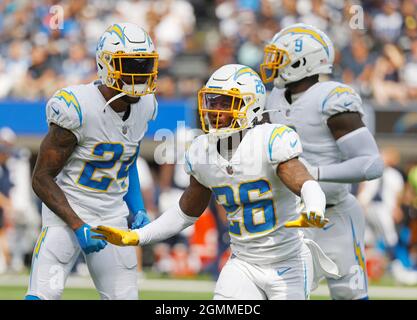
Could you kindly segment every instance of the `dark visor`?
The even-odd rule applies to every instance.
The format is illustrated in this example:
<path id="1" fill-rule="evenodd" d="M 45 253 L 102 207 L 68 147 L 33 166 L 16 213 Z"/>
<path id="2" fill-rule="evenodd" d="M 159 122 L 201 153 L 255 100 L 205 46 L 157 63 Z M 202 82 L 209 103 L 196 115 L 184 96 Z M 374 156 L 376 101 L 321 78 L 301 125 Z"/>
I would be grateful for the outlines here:
<path id="1" fill-rule="evenodd" d="M 137 74 L 149 74 L 154 72 L 154 70 L 155 58 L 119 58 L 121 62 L 122 68 L 122 73 Z M 116 66 L 118 65 L 116 62 Z"/>

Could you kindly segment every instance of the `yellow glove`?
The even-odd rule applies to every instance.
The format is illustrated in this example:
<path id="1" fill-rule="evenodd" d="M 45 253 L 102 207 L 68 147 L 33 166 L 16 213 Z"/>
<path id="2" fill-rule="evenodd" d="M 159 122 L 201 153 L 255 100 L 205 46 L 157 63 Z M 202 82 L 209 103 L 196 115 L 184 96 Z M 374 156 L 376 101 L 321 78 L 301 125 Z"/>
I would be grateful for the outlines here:
<path id="1" fill-rule="evenodd" d="M 307 217 L 307 213 L 303 212 L 297 220 L 289 221 L 285 223 L 285 227 L 288 228 L 323 228 L 329 221 L 329 219 L 325 218 L 324 219 L 322 214 L 318 214 L 315 212 L 310 212 L 309 218 Z"/>
<path id="2" fill-rule="evenodd" d="M 105 240 L 115 245 L 122 246 L 135 246 L 139 244 L 139 236 L 136 232 L 132 231 L 126 231 L 111 227 L 103 226 L 99 226 L 90 230 L 101 235 L 96 236 L 92 236 L 92 238 Z"/>

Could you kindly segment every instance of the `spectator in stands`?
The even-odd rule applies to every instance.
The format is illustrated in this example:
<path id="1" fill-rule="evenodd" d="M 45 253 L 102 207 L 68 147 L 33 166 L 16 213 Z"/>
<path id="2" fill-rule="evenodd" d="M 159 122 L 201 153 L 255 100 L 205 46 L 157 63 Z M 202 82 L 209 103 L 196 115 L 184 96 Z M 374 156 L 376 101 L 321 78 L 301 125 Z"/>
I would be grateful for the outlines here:
<path id="1" fill-rule="evenodd" d="M 0 145 L 4 146 L 10 150 L 10 154 L 3 166 L 7 171 L 12 185 L 9 192 L 10 205 L 14 209 L 10 212 L 9 219 L 11 227 L 8 233 L 11 260 L 10 267 L 12 271 L 19 272 L 24 270 L 25 257 L 31 254 L 39 232 L 41 223 L 40 214 L 37 209 L 33 192 L 31 186 L 30 151 L 24 148 L 18 148 L 15 143 L 16 141 L 16 135 L 9 127 L 0 128 Z"/>
<path id="2" fill-rule="evenodd" d="M 401 50 L 396 46 L 392 44 L 386 44 L 383 48 L 383 53 L 376 61 L 372 78 L 372 85 L 373 93 L 377 103 L 385 107 L 389 102 L 393 100 L 405 105 L 407 101 L 407 89 L 401 82 L 400 74 L 405 62 L 405 58 Z"/>
<path id="3" fill-rule="evenodd" d="M 81 44 L 75 44 L 70 47 L 68 59 L 64 60 L 62 67 L 62 72 L 65 78 L 65 83 L 77 84 L 92 81 L 96 78 L 96 69 L 95 60 L 87 57 L 85 47 Z"/>
<path id="4" fill-rule="evenodd" d="M 402 15 L 398 12 L 399 6 L 399 0 L 384 0 L 382 11 L 378 12 L 374 17 L 372 27 L 376 38 L 383 43 L 395 43 L 399 37 L 401 33 L 401 29 L 403 24 L 403 19 Z"/>
<path id="5" fill-rule="evenodd" d="M 7 230 L 10 226 L 11 222 L 12 210 L 13 210 L 11 201 L 10 200 L 10 192 L 12 185 L 10 177 L 10 173 L 6 165 L 6 163 L 10 156 L 12 151 L 10 147 L 0 142 L 0 274 L 6 272 L 10 262 L 10 254 L 7 237 Z"/>
<path id="6" fill-rule="evenodd" d="M 408 88 L 408 96 L 410 100 L 416 100 L 417 98 L 417 37 L 411 44 L 411 51 L 408 57 L 407 56 L 407 61 L 404 67 L 404 79 L 405 83 Z"/>
<path id="7" fill-rule="evenodd" d="M 48 52 L 45 47 L 35 47 L 32 49 L 31 60 L 31 64 L 25 77 L 25 81 L 15 88 L 15 96 L 19 97 L 23 97 L 27 99 L 38 99 L 42 97 L 48 97 L 52 95 L 60 85 L 57 81 L 57 74 L 52 68 L 49 62 Z"/>
<path id="8" fill-rule="evenodd" d="M 282 28 L 284 28 L 288 26 L 298 22 L 299 20 L 299 14 L 297 8 L 297 1 L 287 0 L 283 0 L 282 3 L 282 7 L 279 7 L 275 6 L 275 10 L 277 14 Z"/>
<path id="9" fill-rule="evenodd" d="M 366 245 L 378 246 L 380 243 L 380 248 L 386 252 L 391 261 L 395 259 L 395 249 L 398 243 L 398 237 L 395 225 L 402 220 L 402 212 L 400 207 L 404 186 L 404 180 L 400 171 L 395 168 L 399 165 L 400 159 L 400 155 L 397 149 L 393 147 L 381 149 L 381 154 L 384 161 L 385 169 L 381 178 L 361 183 L 357 197 L 364 209 L 367 224 L 366 239 Z"/>
<path id="10" fill-rule="evenodd" d="M 247 40 L 243 42 L 239 49 L 237 53 L 237 59 L 238 63 L 248 66 L 255 70 L 259 69 L 259 66 L 263 59 L 263 49 L 261 39 L 259 35 L 258 28 L 252 28 L 249 35 Z"/>
<path id="11" fill-rule="evenodd" d="M 342 76 L 342 80 L 343 82 L 353 86 L 359 92 L 369 95 L 371 81 L 375 60 L 375 56 L 371 55 L 369 51 L 368 44 L 365 37 L 359 35 L 354 37 L 353 38 L 351 44 L 341 52 L 341 66 L 343 71 Z"/>

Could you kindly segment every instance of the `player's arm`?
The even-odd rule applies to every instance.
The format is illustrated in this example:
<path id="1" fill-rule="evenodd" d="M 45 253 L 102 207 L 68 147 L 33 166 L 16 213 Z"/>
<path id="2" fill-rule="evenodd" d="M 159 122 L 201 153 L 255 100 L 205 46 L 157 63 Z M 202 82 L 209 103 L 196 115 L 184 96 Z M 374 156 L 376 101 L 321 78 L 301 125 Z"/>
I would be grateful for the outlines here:
<path id="1" fill-rule="evenodd" d="M 91 227 L 82 220 L 72 209 L 62 189 L 56 184 L 55 179 L 64 166 L 77 145 L 77 139 L 71 131 L 63 128 L 53 123 L 51 123 L 48 133 L 41 143 L 40 150 L 34 170 L 32 181 L 32 186 L 34 191 L 42 201 L 74 231 L 81 248 L 87 254 L 100 251 L 108 244 L 105 241 L 92 239 Z"/>
<path id="2" fill-rule="evenodd" d="M 326 203 L 325 195 L 320 186 L 314 179 L 303 164 L 296 157 L 289 160 L 281 163 L 277 167 L 276 174 L 286 186 L 290 190 L 302 198 L 305 206 L 305 211 L 298 220 L 286 223 L 285 227 L 322 227 L 329 221 L 324 218 L 324 214 Z"/>
<path id="3" fill-rule="evenodd" d="M 73 152 L 77 144 L 77 140 L 74 134 L 70 131 L 52 123 L 47 134 L 41 144 L 39 154 L 35 166 L 32 181 L 32 186 L 34 191 L 43 202 L 73 230 L 80 228 L 84 223 L 73 210 L 70 206 L 62 190 L 55 181 L 55 177 L 59 174 L 68 159 Z"/>
<path id="4" fill-rule="evenodd" d="M 152 222 L 141 229 L 130 231 L 125 231 L 110 227 L 104 226 L 99 226 L 92 230 L 102 235 L 100 236 L 95 236 L 92 238 L 105 240 L 119 246 L 134 245 L 144 245 L 162 241 L 177 234 L 194 223 L 200 217 L 207 207 L 211 196 L 211 190 L 202 185 L 192 175 L 190 178 L 190 184 L 181 197 L 179 203 L 166 211 L 159 217 Z"/>
<path id="5" fill-rule="evenodd" d="M 377 145 L 373 136 L 363 123 L 362 118 L 362 102 L 358 94 L 351 88 L 347 86 L 342 85 L 335 88 L 324 101 L 322 109 L 323 118 L 335 140 L 344 161 L 339 163 L 313 168 L 312 174 L 317 180 L 321 181 L 345 183 L 354 183 L 362 181 L 376 179 L 382 175 L 384 166 Z"/>
<path id="6" fill-rule="evenodd" d="M 327 124 L 345 161 L 338 163 L 316 167 L 311 167 L 310 171 L 315 178 L 320 181 L 344 183 L 354 183 L 378 178 L 383 174 L 384 165 L 374 138 L 371 133 L 362 122 L 359 112 L 343 112 L 335 115 L 329 118 Z"/>

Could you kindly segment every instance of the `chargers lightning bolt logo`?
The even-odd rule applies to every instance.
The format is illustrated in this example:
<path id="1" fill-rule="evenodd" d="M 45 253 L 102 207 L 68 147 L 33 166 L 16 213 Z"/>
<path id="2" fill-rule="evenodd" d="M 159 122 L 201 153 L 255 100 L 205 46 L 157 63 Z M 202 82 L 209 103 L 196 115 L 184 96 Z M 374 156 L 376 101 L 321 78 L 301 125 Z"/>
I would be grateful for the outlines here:
<path id="1" fill-rule="evenodd" d="M 125 46 L 125 35 L 123 30 L 120 25 L 116 24 L 114 24 L 105 31 L 111 34 L 113 33 L 116 34 L 124 46 Z"/>
<path id="2" fill-rule="evenodd" d="M 62 89 L 54 97 L 58 99 L 64 101 L 69 109 L 72 105 L 73 106 L 77 113 L 80 121 L 80 126 L 82 123 L 83 118 L 82 115 L 81 108 L 77 98 L 76 97 L 71 91 L 67 91 Z"/>

